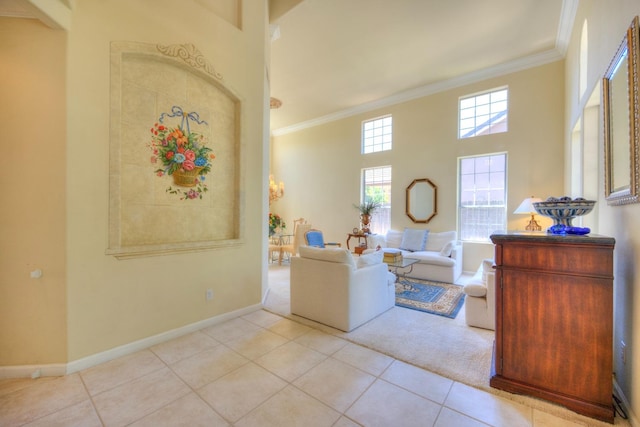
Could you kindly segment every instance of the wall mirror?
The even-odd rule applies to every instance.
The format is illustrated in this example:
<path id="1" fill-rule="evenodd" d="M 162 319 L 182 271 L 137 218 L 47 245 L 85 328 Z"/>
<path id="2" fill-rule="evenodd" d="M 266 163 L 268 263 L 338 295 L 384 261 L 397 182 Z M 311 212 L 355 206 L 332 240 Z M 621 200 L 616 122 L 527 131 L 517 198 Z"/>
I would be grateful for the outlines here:
<path id="1" fill-rule="evenodd" d="M 437 215 L 437 186 L 430 180 L 426 178 L 414 179 L 410 185 L 406 188 L 406 215 L 415 223 L 428 223 L 431 219 Z"/>
<path id="2" fill-rule="evenodd" d="M 639 125 L 640 104 L 638 89 L 639 69 L 639 19 L 636 15 L 608 68 L 603 80 L 604 135 L 605 145 L 605 195 L 609 205 L 619 205 L 639 202 L 638 179 L 638 156 L 640 132 Z"/>

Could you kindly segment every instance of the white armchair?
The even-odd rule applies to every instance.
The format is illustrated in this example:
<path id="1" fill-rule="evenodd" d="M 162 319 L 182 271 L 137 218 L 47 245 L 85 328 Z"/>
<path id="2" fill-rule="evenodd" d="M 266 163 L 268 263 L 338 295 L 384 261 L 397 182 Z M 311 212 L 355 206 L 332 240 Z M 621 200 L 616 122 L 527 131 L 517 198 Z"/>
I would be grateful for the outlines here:
<path id="1" fill-rule="evenodd" d="M 356 259 L 345 248 L 321 248 L 302 246 L 298 248 L 300 256 L 291 258 L 290 300 L 291 304 L 291 313 L 338 329 L 347 332 L 352 330 L 391 308 L 395 305 L 395 275 L 388 272 L 387 265 L 382 262 L 382 252 Z"/>
<path id="2" fill-rule="evenodd" d="M 465 307 L 466 325 L 495 330 L 495 273 L 493 269 L 494 260 L 485 258 L 474 276 L 464 287 L 464 291 L 466 295 Z"/>

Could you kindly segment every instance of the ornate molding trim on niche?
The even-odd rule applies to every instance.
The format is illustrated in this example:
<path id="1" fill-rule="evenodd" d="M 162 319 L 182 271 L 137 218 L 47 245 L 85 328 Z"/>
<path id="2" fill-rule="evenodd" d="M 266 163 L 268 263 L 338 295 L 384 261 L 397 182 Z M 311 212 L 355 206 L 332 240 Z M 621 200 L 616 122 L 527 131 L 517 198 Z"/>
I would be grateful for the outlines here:
<path id="1" fill-rule="evenodd" d="M 122 259 L 164 255 L 186 252 L 198 252 L 244 244 L 242 223 L 244 202 L 241 190 L 241 150 L 242 100 L 198 49 L 192 44 L 165 45 L 133 42 L 111 42 L 110 133 L 109 240 L 106 254 Z M 198 167 L 176 169 L 157 158 L 162 152 L 155 145 L 159 140 L 174 141 L 184 147 L 191 143 L 189 156 L 176 163 L 186 164 L 188 159 Z M 189 181 L 189 173 L 210 164 L 216 175 L 196 174 Z M 205 156 L 194 148 L 208 147 L 214 156 Z M 177 155 L 172 148 L 170 159 Z M 174 131 L 179 125 L 180 135 Z"/>
<path id="2" fill-rule="evenodd" d="M 220 80 L 223 80 L 223 76 L 218 72 L 215 69 L 207 60 L 199 50 L 192 44 L 176 44 L 172 45 L 156 45 L 158 51 L 164 55 L 181 59 L 190 67 L 203 69 L 208 74 Z"/>

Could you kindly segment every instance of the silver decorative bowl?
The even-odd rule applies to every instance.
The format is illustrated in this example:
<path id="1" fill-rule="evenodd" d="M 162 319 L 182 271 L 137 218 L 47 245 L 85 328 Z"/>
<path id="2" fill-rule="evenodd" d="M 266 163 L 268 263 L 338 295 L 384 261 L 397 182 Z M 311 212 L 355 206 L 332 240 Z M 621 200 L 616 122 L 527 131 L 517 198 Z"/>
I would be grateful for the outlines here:
<path id="1" fill-rule="evenodd" d="M 565 197 L 559 198 L 549 197 L 546 201 L 533 203 L 534 209 L 541 215 L 551 217 L 554 221 L 554 227 L 560 225 L 566 227 L 572 227 L 572 218 L 590 213 L 595 205 L 596 201 L 587 200 L 582 198 L 571 199 L 570 197 Z"/>

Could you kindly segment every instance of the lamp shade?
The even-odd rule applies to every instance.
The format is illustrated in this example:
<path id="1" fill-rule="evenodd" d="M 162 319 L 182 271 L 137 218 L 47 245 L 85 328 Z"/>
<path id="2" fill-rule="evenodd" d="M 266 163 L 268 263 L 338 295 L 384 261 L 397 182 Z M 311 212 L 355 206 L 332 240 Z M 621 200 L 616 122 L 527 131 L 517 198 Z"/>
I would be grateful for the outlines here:
<path id="1" fill-rule="evenodd" d="M 541 199 L 533 197 L 531 197 L 523 200 L 521 204 L 518 207 L 513 213 L 516 214 L 533 214 L 537 213 L 533 205 L 533 203 L 539 202 L 543 201 Z"/>

